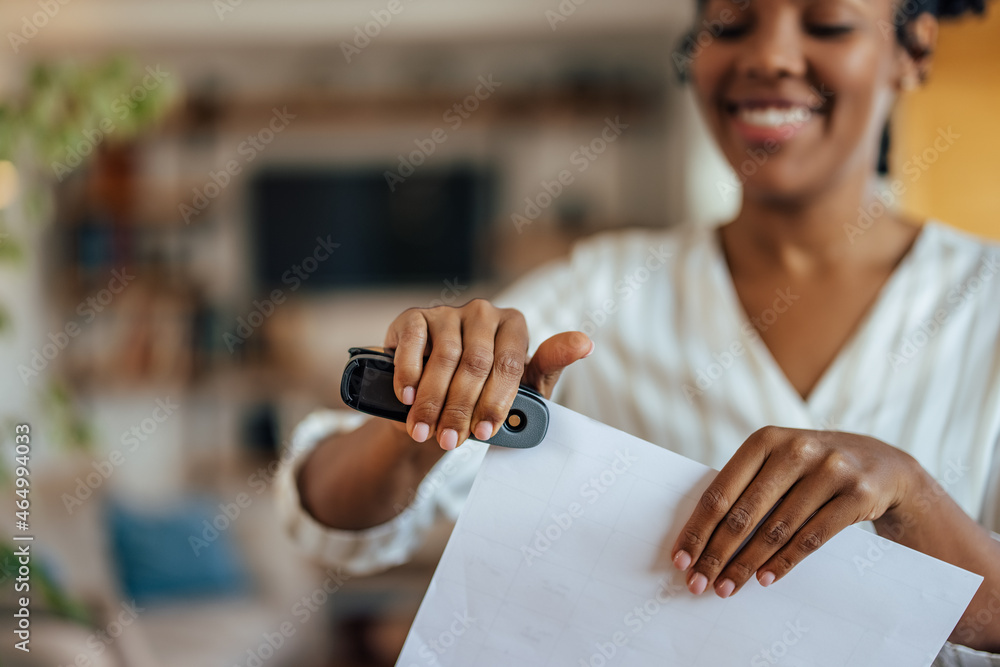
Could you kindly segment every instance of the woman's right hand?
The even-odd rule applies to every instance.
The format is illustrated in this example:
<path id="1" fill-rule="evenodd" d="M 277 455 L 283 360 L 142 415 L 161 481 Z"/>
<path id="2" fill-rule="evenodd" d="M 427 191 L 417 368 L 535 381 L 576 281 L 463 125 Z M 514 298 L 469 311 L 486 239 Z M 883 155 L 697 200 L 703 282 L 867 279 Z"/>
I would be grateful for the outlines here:
<path id="1" fill-rule="evenodd" d="M 543 342 L 531 359 L 527 360 L 528 330 L 523 316 L 518 310 L 497 308 L 487 301 L 479 299 L 462 306 L 407 310 L 391 324 L 385 340 L 385 348 L 395 350 L 394 390 L 398 399 L 411 407 L 405 429 L 416 442 L 426 442 L 434 433 L 442 449 L 452 450 L 472 435 L 478 440 L 487 440 L 496 434 L 506 419 L 520 384 L 530 386 L 549 399 L 563 368 L 593 353 L 593 342 L 582 332 L 569 332 L 556 335 Z"/>

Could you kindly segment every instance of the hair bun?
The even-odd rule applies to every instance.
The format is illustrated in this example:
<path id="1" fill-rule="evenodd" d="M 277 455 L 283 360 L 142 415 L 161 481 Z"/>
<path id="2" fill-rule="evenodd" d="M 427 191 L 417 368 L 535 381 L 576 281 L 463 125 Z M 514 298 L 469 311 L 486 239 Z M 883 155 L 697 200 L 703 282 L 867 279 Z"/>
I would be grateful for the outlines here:
<path id="1" fill-rule="evenodd" d="M 969 12 L 982 15 L 985 11 L 985 0 L 938 0 L 938 8 L 937 15 L 942 17 L 955 16 L 960 16 Z"/>

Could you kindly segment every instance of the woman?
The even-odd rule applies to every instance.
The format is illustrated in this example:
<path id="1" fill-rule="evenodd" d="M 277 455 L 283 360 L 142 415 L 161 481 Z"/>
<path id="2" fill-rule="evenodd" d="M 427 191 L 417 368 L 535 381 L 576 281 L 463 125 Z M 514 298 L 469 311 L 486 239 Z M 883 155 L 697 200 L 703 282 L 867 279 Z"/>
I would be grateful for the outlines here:
<path id="1" fill-rule="evenodd" d="M 702 112 L 721 149 L 745 182 L 740 215 L 719 229 L 605 235 L 581 244 L 569 261 L 532 275 L 494 304 L 478 300 L 460 308 L 411 309 L 392 322 L 384 344 L 396 350 L 395 393 L 412 408 L 406 426 L 325 414 L 309 419 L 297 433 L 299 454 L 284 481 L 291 530 L 317 555 L 359 573 L 405 561 L 438 511 L 455 517 L 481 457 L 452 453 L 458 473 L 424 479 L 441 458 L 469 438 L 487 439 L 497 432 L 522 381 L 570 408 L 722 470 L 673 546 L 671 555 L 693 594 L 736 595 L 752 576 L 764 587 L 778 581 L 809 554 L 850 524 L 868 521 L 885 537 L 986 577 L 951 639 L 967 648 L 1000 653 L 1000 545 L 973 517 L 995 529 L 1000 452 L 1000 250 L 932 222 L 921 226 L 879 207 L 873 186 L 882 130 L 899 93 L 917 87 L 929 72 L 939 16 L 983 9 L 957 0 L 938 6 L 908 0 L 708 0 L 699 3 L 699 38 L 684 60 Z M 961 649 L 950 646 L 940 660 L 959 660 Z M 737 549 L 762 519 L 761 529 L 737 554 Z M 528 358 L 529 335 L 542 342 Z"/>

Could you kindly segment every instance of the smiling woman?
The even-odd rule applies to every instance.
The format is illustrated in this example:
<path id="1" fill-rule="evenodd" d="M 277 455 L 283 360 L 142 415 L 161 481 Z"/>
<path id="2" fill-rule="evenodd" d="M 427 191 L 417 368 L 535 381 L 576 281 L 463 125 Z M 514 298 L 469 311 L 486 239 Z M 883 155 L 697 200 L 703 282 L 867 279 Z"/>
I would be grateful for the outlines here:
<path id="1" fill-rule="evenodd" d="M 333 412 L 311 419 L 298 434 L 295 461 L 284 473 L 285 512 L 291 529 L 314 554 L 357 573 L 379 570 L 408 559 L 438 512 L 455 517 L 480 460 L 466 457 L 444 484 L 426 486 L 427 473 L 468 438 L 489 439 L 503 422 L 520 382 L 586 415 L 722 470 L 682 530 L 670 537 L 672 563 L 685 573 L 690 594 L 737 595 L 745 585 L 776 586 L 797 564 L 850 524 L 866 522 L 892 540 L 984 576 L 985 582 L 951 638 L 971 649 L 1000 652 L 993 593 L 1000 587 L 1000 545 L 988 531 L 1000 529 L 1000 283 L 1000 248 L 930 221 L 907 219 L 879 203 L 876 173 L 884 126 L 900 96 L 920 86 L 931 69 L 940 16 L 983 10 L 983 3 L 880 0 L 705 0 L 682 61 L 702 114 L 727 160 L 737 171 L 749 158 L 738 216 L 717 228 L 607 234 L 581 244 L 570 259 L 527 277 L 493 303 L 478 300 L 459 308 L 408 309 L 389 326 L 384 346 L 395 351 L 396 398 L 411 407 L 405 428 L 374 419 L 361 425 Z M 642 266 L 652 247 L 669 260 L 626 298 L 614 286 Z M 968 648 L 947 648 L 941 665 Z M 1000 658 L 983 655 L 979 664 L 1000 664 Z"/>

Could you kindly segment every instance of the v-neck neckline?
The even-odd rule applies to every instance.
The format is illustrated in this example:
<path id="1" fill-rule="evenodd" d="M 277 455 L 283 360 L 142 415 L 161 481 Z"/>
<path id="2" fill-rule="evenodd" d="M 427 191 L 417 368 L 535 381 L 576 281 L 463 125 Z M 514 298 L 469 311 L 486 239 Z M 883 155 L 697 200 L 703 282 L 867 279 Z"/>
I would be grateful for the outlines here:
<path id="1" fill-rule="evenodd" d="M 800 407 L 811 417 L 816 417 L 815 410 L 832 387 L 836 377 L 847 362 L 857 344 L 878 319 L 878 314 L 886 308 L 892 296 L 905 284 L 904 280 L 936 231 L 936 221 L 928 220 L 923 226 L 908 251 L 893 270 L 844 343 L 823 371 L 807 396 L 802 397 L 762 337 L 758 335 L 747 341 L 746 345 L 795 402 Z M 734 316 L 740 328 L 752 323 L 739 295 L 726 257 L 719 226 L 708 229 L 712 256 L 713 271 L 718 282 L 728 312 Z"/>

